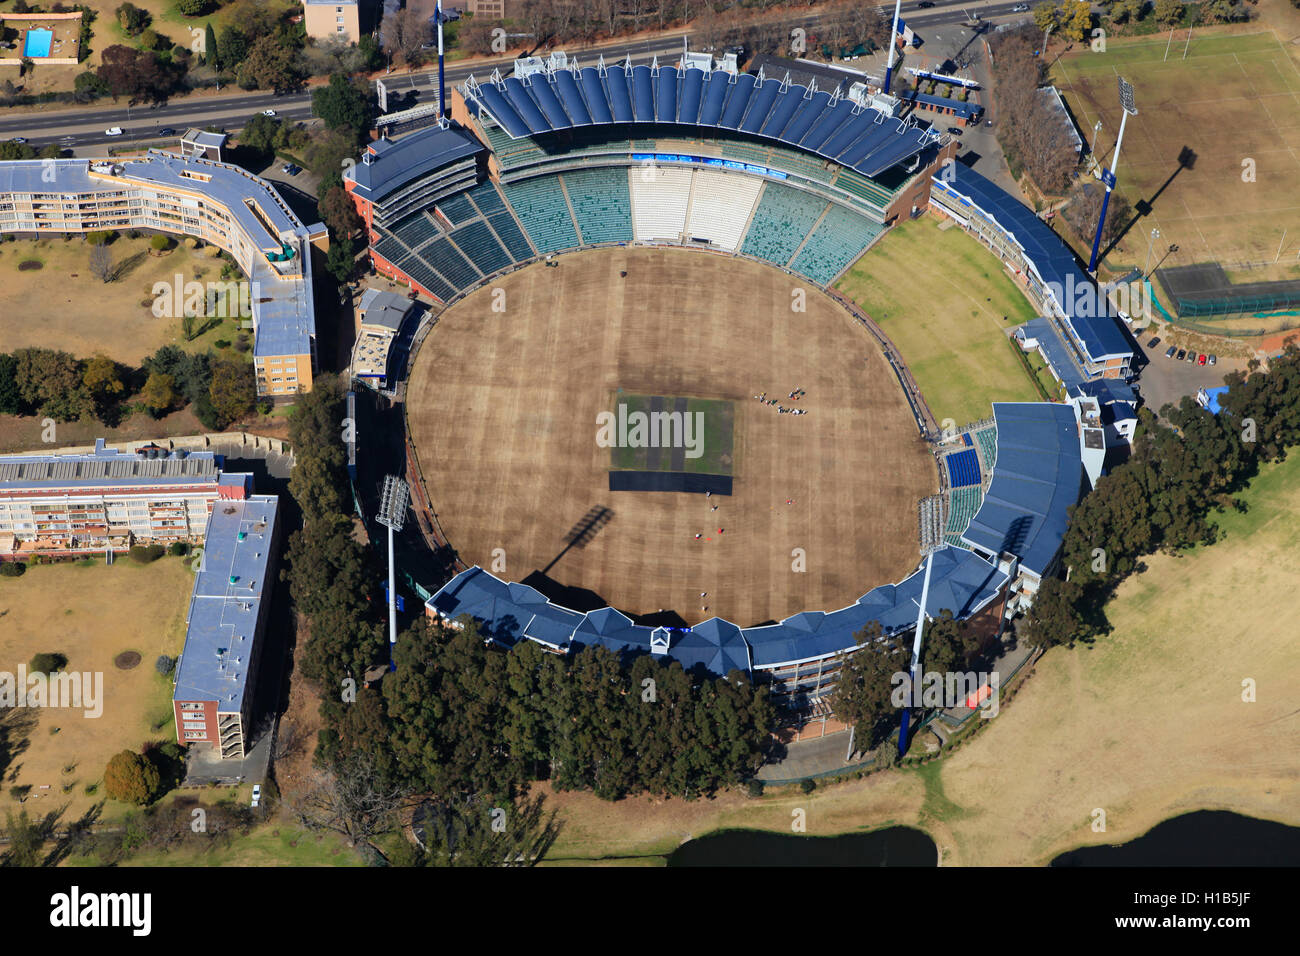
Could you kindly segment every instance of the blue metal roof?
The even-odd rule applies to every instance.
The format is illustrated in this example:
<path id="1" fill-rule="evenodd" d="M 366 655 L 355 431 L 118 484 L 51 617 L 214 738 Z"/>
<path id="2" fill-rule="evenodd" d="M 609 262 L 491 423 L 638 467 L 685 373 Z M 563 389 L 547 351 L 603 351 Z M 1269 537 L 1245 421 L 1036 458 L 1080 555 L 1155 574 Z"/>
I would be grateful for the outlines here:
<path id="1" fill-rule="evenodd" d="M 441 128 L 436 126 L 407 134 L 396 140 L 380 139 L 368 145 L 369 161 L 359 162 L 345 172 L 345 178 L 355 181 L 354 193 L 370 201 L 381 200 L 396 188 L 433 170 L 477 154 L 484 148 L 472 135 L 456 127 Z"/>
<path id="2" fill-rule="evenodd" d="M 489 114 L 514 139 L 608 123 L 670 123 L 741 131 L 809 151 L 871 177 L 879 174 L 937 141 L 937 134 L 908 120 L 899 120 L 839 96 L 753 74 L 734 75 L 668 66 L 603 66 L 571 67 L 533 73 L 523 78 L 496 74 L 481 83 L 471 76 L 460 89 L 474 115 Z"/>
<path id="3" fill-rule="evenodd" d="M 1052 290 L 1079 345 L 1092 363 L 1099 363 L 1109 358 L 1132 357 L 1133 351 L 1118 316 L 1089 314 L 1102 306 L 1110 309 L 1101 293 L 1085 295 L 1082 309 L 1076 291 L 1096 285 L 1080 267 L 1071 250 L 1031 209 L 978 173 L 958 161 L 949 165 L 932 179 L 935 189 L 964 198 L 980 209 L 985 217 L 997 223 L 1022 249 L 1027 260 L 1040 279 Z"/>
<path id="4" fill-rule="evenodd" d="M 686 630 L 670 629 L 670 646 L 666 655 L 688 669 L 701 665 L 715 675 L 772 668 L 835 654 L 856 647 L 856 636 L 871 620 L 879 620 L 886 634 L 908 629 L 915 624 L 922 585 L 923 567 L 899 584 L 877 587 L 850 606 L 832 612 L 802 611 L 777 624 L 745 629 L 715 617 Z M 503 581 L 475 566 L 460 573 L 426 602 L 426 606 L 449 623 L 466 614 L 476 620 L 485 636 L 509 645 L 524 636 L 562 650 L 574 646 L 600 646 L 616 653 L 650 653 L 653 628 L 634 624 L 629 617 L 608 606 L 583 614 L 553 605 L 532 588 Z M 936 552 L 926 612 L 933 617 L 945 609 L 962 619 L 988 605 L 1006 581 L 1006 574 L 971 551 L 945 547 Z"/>
<path id="5" fill-rule="evenodd" d="M 1103 378 L 1081 383 L 1070 393 L 1073 398 L 1081 395 L 1095 398 L 1103 405 L 1119 402 L 1121 403 L 1136 404 L 1138 396 L 1132 386 L 1120 379 L 1111 379 Z"/>
<path id="6" fill-rule="evenodd" d="M 1059 552 L 1068 522 L 1068 509 L 1079 500 L 1083 473 L 1078 429 L 1074 407 L 1064 404 L 1040 403 L 992 403 L 997 430 L 997 448 L 992 480 L 978 511 L 961 539 L 996 555 L 1006 550 L 1020 557 L 1021 565 L 1039 576 L 1045 573 Z"/>
<path id="7" fill-rule="evenodd" d="M 976 117 L 982 113 L 983 109 L 979 103 L 920 93 L 910 89 L 900 94 L 900 98 L 906 101 L 913 101 L 923 106 L 935 109 L 949 110 L 966 119 Z"/>

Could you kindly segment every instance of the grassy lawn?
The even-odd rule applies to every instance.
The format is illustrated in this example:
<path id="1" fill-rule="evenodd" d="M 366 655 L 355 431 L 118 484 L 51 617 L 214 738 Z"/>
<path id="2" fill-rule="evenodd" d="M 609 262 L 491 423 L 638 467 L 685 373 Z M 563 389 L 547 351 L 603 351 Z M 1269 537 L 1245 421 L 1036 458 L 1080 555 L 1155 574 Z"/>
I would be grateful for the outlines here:
<path id="1" fill-rule="evenodd" d="M 192 280 L 219 281 L 223 260 L 207 255 L 213 247 L 191 249 L 182 241 L 166 255 L 150 255 L 147 236 L 131 240 L 122 234 L 109 246 L 114 263 L 123 264 L 123 274 L 108 284 L 94 277 L 89 270 L 90 245 L 78 237 L 13 241 L 0 245 L 0 280 L 7 301 L 19 307 L 0 310 L 0 341 L 7 352 L 26 347 L 62 349 L 84 359 L 101 350 L 117 361 L 133 366 L 165 344 L 176 344 L 188 350 L 205 350 L 217 337 L 233 341 L 238 319 L 231 319 L 190 343 L 184 340 L 179 318 L 158 318 L 152 311 L 154 283 L 174 284 L 179 273 L 182 285 Z M 41 261 L 40 269 L 20 270 L 21 262 Z"/>
<path id="2" fill-rule="evenodd" d="M 994 256 L 959 228 L 939 229 L 936 220 L 926 217 L 896 226 L 836 284 L 877 322 L 898 347 L 938 421 L 950 418 L 958 425 L 989 416 L 992 401 L 1038 401 L 1038 392 L 1009 347 L 1005 330 L 1033 318 L 1036 312 Z"/>
<path id="3" fill-rule="evenodd" d="M 1119 190 L 1135 207 L 1140 199 L 1153 203 L 1151 214 L 1141 220 L 1106 261 L 1113 269 L 1144 265 L 1151 228 L 1160 228 L 1159 251 L 1177 245 L 1166 266 L 1218 259 L 1230 270 L 1238 262 L 1279 263 L 1247 273 L 1255 281 L 1294 275 L 1300 241 L 1300 207 L 1294 200 L 1294 184 L 1300 181 L 1300 160 L 1295 151 L 1300 121 L 1300 67 L 1273 31 L 1241 34 L 1220 28 L 1196 30 L 1184 58 L 1185 31 L 1176 36 L 1166 61 L 1167 36 L 1109 39 L 1105 53 L 1093 53 L 1086 45 L 1055 60 L 1051 75 L 1081 128 L 1089 134 L 1098 118 L 1104 125 L 1097 144 L 1098 155 L 1108 163 L 1120 120 L 1115 77 L 1121 74 L 1134 85 L 1139 114 L 1128 119 L 1118 173 Z M 1197 154 L 1193 167 L 1179 169 L 1178 158 L 1184 147 Z M 1253 164 L 1254 176 L 1242 178 L 1247 159 Z"/>
<path id="4" fill-rule="evenodd" d="M 685 839 L 737 825 L 790 833 L 791 812 L 805 808 L 811 836 L 855 832 L 895 824 L 917 825 L 935 837 L 946 864 L 991 865 L 1040 864 L 1077 845 L 1127 842 L 1163 820 L 1194 809 L 1220 809 L 1300 825 L 1293 784 L 1300 771 L 1300 753 L 1294 745 L 1295 686 L 1300 686 L 1300 649 L 1289 614 L 1300 545 L 1300 457 L 1279 465 L 1266 467 L 1244 495 L 1249 510 L 1216 517 L 1222 540 L 1183 557 L 1153 556 L 1146 572 L 1125 582 L 1108 611 L 1115 630 L 1092 648 L 1052 650 L 1036 666 L 1035 673 L 993 724 L 942 762 L 826 787 L 806 796 L 791 786 L 754 801 L 734 793 L 692 802 L 638 798 L 611 805 L 586 794 L 553 794 L 565 826 L 549 860 L 558 865 L 588 859 L 625 863 L 656 862 Z M 1257 703 L 1242 702 L 1242 680 L 1257 682 Z M 1093 810 L 1106 810 L 1106 832 L 1092 833 Z"/>
<path id="5" fill-rule="evenodd" d="M 67 671 L 102 673 L 102 714 L 95 719 L 73 709 L 24 709 L 16 713 L 25 720 L 24 742 L 4 769 L 4 792 L 0 794 L 0 809 L 18 811 L 12 787 L 30 786 L 26 807 L 33 815 L 69 803 L 64 819 L 73 819 L 105 796 L 101 787 L 89 795 L 84 788 L 100 783 L 108 759 L 122 749 L 137 749 L 148 740 L 175 740 L 170 704 L 171 682 L 157 673 L 153 664 L 160 654 L 177 655 L 183 643 L 185 618 L 193 577 L 182 559 L 166 557 L 144 567 L 122 557 L 111 567 L 102 563 L 31 566 L 21 578 L 0 578 L 0 670 L 14 674 L 38 652 L 58 652 L 68 657 Z M 142 661 L 129 671 L 116 668 L 113 658 L 130 649 L 139 653 Z M 127 808 L 109 800 L 105 818 L 117 817 Z"/>

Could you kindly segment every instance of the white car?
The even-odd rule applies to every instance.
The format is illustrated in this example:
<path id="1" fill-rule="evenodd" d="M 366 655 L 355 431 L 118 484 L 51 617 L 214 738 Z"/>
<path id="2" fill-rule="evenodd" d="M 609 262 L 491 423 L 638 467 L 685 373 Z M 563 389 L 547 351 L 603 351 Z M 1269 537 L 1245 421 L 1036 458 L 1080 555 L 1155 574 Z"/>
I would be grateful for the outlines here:
<path id="1" fill-rule="evenodd" d="M 275 117 L 277 114 L 275 110 L 271 109 L 267 109 L 262 111 L 262 115 L 270 117 Z"/>
<path id="2" fill-rule="evenodd" d="M 120 127 L 111 127 L 106 129 L 104 135 L 109 136 L 118 136 L 123 135 L 123 129 Z"/>
<path id="3" fill-rule="evenodd" d="M 256 809 L 259 805 L 261 792 L 261 788 L 260 784 L 254 784 L 252 791 L 251 807 Z"/>

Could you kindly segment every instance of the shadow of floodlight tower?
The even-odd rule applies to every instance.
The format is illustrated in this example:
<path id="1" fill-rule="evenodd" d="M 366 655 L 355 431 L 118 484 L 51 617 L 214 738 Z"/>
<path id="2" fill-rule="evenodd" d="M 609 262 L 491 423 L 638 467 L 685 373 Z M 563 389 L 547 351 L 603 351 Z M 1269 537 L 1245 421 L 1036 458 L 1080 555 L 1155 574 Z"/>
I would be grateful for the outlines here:
<path id="1" fill-rule="evenodd" d="M 1128 116 L 1138 114 L 1134 102 L 1134 94 L 1132 85 L 1122 77 L 1117 77 L 1122 114 L 1120 127 L 1110 169 L 1102 169 L 1102 180 L 1106 188 L 1087 271 L 1092 274 L 1096 272 L 1103 230 L 1111 194 L 1116 183 L 1116 171 L 1126 123 Z"/>
<path id="2" fill-rule="evenodd" d="M 397 595 L 395 585 L 394 534 L 401 531 L 404 526 L 406 510 L 409 502 L 409 487 L 403 478 L 393 475 L 386 475 L 376 520 L 387 527 L 388 561 L 388 598 L 390 653 L 390 669 L 395 669 Z"/>
<path id="3" fill-rule="evenodd" d="M 900 759 L 905 755 L 909 747 L 909 726 L 912 706 L 918 702 L 920 696 L 916 689 L 920 668 L 925 624 L 929 619 L 926 609 L 934 554 L 942 545 L 935 545 L 925 549 L 926 562 L 921 594 L 918 604 L 918 614 L 914 634 L 914 641 L 909 669 L 908 696 L 903 708 L 898 740 L 898 755 Z"/>

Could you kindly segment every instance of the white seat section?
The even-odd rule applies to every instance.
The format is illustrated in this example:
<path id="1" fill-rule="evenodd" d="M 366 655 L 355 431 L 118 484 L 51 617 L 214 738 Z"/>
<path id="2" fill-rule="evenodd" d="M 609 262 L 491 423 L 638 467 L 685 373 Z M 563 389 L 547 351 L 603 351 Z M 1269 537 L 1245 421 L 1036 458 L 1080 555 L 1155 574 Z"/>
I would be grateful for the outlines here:
<path id="1" fill-rule="evenodd" d="M 741 239 L 760 192 L 762 181 L 756 176 L 705 169 L 696 170 L 692 204 L 687 231 L 693 238 L 704 238 L 729 251 L 734 251 Z"/>
<path id="2" fill-rule="evenodd" d="M 648 165 L 633 165 L 628 172 L 634 212 L 634 234 L 636 240 L 664 240 L 679 241 L 684 230 L 691 185 L 691 169 Z"/>

